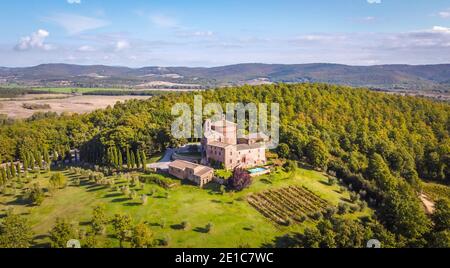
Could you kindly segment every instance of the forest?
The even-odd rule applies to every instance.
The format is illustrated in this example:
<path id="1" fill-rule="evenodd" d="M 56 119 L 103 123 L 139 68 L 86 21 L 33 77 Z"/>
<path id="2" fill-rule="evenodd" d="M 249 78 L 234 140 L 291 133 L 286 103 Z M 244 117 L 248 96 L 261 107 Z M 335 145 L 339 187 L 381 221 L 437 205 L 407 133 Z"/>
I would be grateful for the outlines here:
<path id="1" fill-rule="evenodd" d="M 280 128 L 281 145 L 274 151 L 284 158 L 306 163 L 317 169 L 334 175 L 359 194 L 376 210 L 378 220 L 390 234 L 395 234 L 395 242 L 397 246 L 421 247 L 450 241 L 448 206 L 443 205 L 442 217 L 429 218 L 425 214 L 417 197 L 421 190 L 421 181 L 430 181 L 446 185 L 450 184 L 450 107 L 448 103 L 435 101 L 424 98 L 399 96 L 334 85 L 305 83 L 233 87 L 190 93 L 168 93 L 145 100 L 132 100 L 84 115 L 68 115 L 40 114 L 27 120 L 0 120 L 0 163 L 11 163 L 17 161 L 28 162 L 30 157 L 55 157 L 71 159 L 71 150 L 78 149 L 80 160 L 94 165 L 111 166 L 111 154 L 126 158 L 132 151 L 145 158 L 163 152 L 166 148 L 182 144 L 187 141 L 174 139 L 169 131 L 174 118 L 171 114 L 172 104 L 183 102 L 193 105 L 194 94 L 201 94 L 205 102 L 229 103 L 233 102 L 252 103 L 280 103 Z M 310 244 L 318 246 L 327 244 L 323 241 L 325 234 L 338 233 L 344 224 L 338 220 L 322 224 L 323 229 L 309 230 L 295 241 L 303 246 Z"/>

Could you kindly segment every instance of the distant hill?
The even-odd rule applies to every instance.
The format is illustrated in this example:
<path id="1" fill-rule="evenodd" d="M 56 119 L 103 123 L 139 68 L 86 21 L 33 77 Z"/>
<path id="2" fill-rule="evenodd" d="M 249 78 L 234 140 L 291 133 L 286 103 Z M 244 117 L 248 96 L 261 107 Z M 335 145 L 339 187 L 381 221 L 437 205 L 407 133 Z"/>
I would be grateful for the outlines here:
<path id="1" fill-rule="evenodd" d="M 205 88 L 221 86 L 249 84 L 262 84 L 283 82 L 287 83 L 300 82 L 321 82 L 385 90 L 408 91 L 436 91 L 446 93 L 450 92 L 450 64 L 442 65 L 388 65 L 366 66 L 353 66 L 334 64 L 302 64 L 292 65 L 270 64 L 256 64 L 250 63 L 208 68 L 170 67 L 151 67 L 137 68 L 117 67 L 97 65 L 87 66 L 63 64 L 46 64 L 32 67 L 20 68 L 12 68 L 0 67 L 0 85 L 13 84 L 28 86 L 51 86 L 90 87 L 126 87 L 135 88 L 180 87 L 194 87 Z"/>

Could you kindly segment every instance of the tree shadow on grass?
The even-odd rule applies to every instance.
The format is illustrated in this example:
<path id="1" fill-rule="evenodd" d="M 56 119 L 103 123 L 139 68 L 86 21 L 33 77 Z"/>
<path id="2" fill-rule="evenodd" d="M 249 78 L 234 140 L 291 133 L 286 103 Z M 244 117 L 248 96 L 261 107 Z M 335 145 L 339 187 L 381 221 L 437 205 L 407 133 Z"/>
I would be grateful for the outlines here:
<path id="1" fill-rule="evenodd" d="M 219 204 L 223 203 L 222 202 L 222 201 L 214 199 L 215 200 L 211 200 L 211 202 Z"/>
<path id="2" fill-rule="evenodd" d="M 172 228 L 174 230 L 183 230 L 184 229 L 182 224 L 174 224 L 169 227 Z"/>
<path id="3" fill-rule="evenodd" d="M 124 206 L 142 206 L 142 203 L 138 202 L 132 202 L 124 204 Z"/>
<path id="4" fill-rule="evenodd" d="M 29 201 L 21 197 L 17 197 L 17 198 L 13 200 L 6 203 L 6 205 L 13 206 L 20 206 L 31 207 L 35 206 L 33 204 L 29 204 Z"/>
<path id="5" fill-rule="evenodd" d="M 104 185 L 98 186 L 97 185 L 93 187 L 87 187 L 88 191 L 87 189 L 87 192 L 96 192 L 102 190 L 107 189 L 107 186 L 102 186 Z"/>
<path id="6" fill-rule="evenodd" d="M 291 248 L 299 246 L 302 238 L 301 234 L 295 233 L 293 234 L 288 234 L 281 236 L 275 238 L 272 243 L 265 243 L 260 247 L 265 248 Z"/>
<path id="7" fill-rule="evenodd" d="M 260 180 L 262 183 L 267 184 L 273 184 L 272 181 L 271 181 L 268 179 L 264 178 Z"/>
<path id="8" fill-rule="evenodd" d="M 321 180 L 318 182 L 324 185 L 329 186 L 330 186 L 330 187 L 334 185 L 332 184 L 330 184 L 330 183 L 326 181 Z"/>
<path id="9" fill-rule="evenodd" d="M 346 202 L 353 204 L 353 202 L 348 198 L 341 197 L 340 200 Z"/>
<path id="10" fill-rule="evenodd" d="M 118 197 L 123 195 L 120 193 L 110 193 L 112 194 L 108 194 L 102 197 L 106 198 L 113 198 Z"/>
<path id="11" fill-rule="evenodd" d="M 110 202 L 116 203 L 120 203 L 125 202 L 131 200 L 128 198 L 118 198 L 113 200 Z"/>
<path id="12" fill-rule="evenodd" d="M 212 182 L 209 183 L 205 185 L 204 185 L 203 189 L 209 191 L 209 194 L 219 194 L 221 193 L 220 189 L 220 185 L 216 183 Z"/>
<path id="13" fill-rule="evenodd" d="M 45 242 L 46 239 L 50 237 L 49 236 L 48 234 L 43 234 L 45 235 L 38 235 L 34 237 L 33 238 L 32 244 L 31 248 L 49 248 L 50 246 L 49 242 Z"/>
<path id="14" fill-rule="evenodd" d="M 208 229 L 205 227 L 197 227 L 192 230 L 199 233 L 206 233 L 204 234 L 208 233 Z"/>
<path id="15" fill-rule="evenodd" d="M 82 226 L 87 226 L 91 225 L 92 222 L 90 221 L 82 221 L 84 222 L 80 222 L 79 225 Z"/>

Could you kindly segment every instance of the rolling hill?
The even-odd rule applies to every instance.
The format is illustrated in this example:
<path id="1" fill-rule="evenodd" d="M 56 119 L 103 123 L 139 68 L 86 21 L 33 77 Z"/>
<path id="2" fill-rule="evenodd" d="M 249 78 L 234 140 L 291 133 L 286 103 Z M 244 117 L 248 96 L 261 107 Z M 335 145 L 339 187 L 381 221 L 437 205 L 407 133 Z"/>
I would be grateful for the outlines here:
<path id="1" fill-rule="evenodd" d="M 163 86 L 176 87 L 188 86 L 205 88 L 221 86 L 249 84 L 308 82 L 321 82 L 385 90 L 408 91 L 436 91 L 446 93 L 450 92 L 450 64 L 440 65 L 388 65 L 366 66 L 353 66 L 334 64 L 302 64 L 292 65 L 250 63 L 208 68 L 172 67 L 150 67 L 138 68 L 118 67 L 97 65 L 87 66 L 64 64 L 45 64 L 32 67 L 18 68 L 0 67 L 0 85 L 16 84 L 26 86 L 66 86 L 89 87 L 118 87 L 143 88 Z"/>

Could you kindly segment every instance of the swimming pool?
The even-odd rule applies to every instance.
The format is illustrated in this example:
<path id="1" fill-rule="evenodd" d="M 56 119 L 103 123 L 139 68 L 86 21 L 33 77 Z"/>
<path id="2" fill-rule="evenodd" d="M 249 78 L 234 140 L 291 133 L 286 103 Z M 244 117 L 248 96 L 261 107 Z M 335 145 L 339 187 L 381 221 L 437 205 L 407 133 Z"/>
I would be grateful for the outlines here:
<path id="1" fill-rule="evenodd" d="M 268 171 L 268 169 L 259 167 L 257 168 L 250 169 L 247 171 L 251 174 L 255 174 L 264 172 Z"/>

